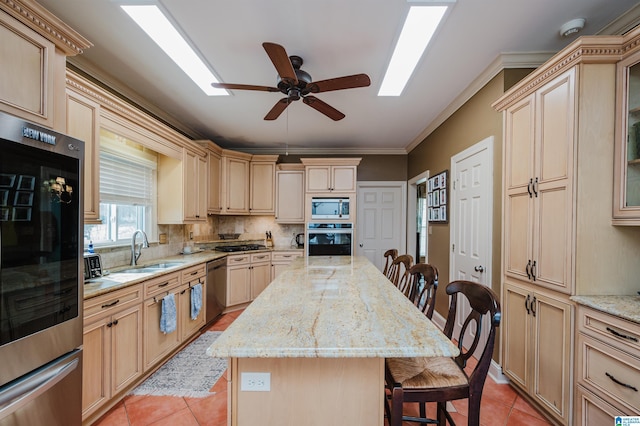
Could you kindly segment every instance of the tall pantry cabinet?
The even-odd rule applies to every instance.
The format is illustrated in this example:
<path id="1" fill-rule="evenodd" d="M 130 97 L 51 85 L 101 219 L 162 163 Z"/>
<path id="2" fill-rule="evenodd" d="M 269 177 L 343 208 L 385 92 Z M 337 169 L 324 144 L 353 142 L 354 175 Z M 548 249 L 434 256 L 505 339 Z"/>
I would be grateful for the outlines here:
<path id="1" fill-rule="evenodd" d="M 502 365 L 504 374 L 539 406 L 559 423 L 567 425 L 572 423 L 574 332 L 574 307 L 569 298 L 576 293 L 576 271 L 584 265 L 576 247 L 589 242 L 579 230 L 589 227 L 589 221 L 595 220 L 587 211 L 595 204 L 606 203 L 595 188 L 591 189 L 583 177 L 602 171 L 607 172 L 600 178 L 612 183 L 612 156 L 601 158 L 602 151 L 613 147 L 616 55 L 607 55 L 607 50 L 601 48 L 612 41 L 606 37 L 583 37 L 570 45 L 524 79 L 510 90 L 493 105 L 496 109 L 503 112 L 504 128 L 503 168 L 502 297 L 504 320 L 501 325 L 502 339 Z M 596 160 L 607 165 L 593 167 Z"/>

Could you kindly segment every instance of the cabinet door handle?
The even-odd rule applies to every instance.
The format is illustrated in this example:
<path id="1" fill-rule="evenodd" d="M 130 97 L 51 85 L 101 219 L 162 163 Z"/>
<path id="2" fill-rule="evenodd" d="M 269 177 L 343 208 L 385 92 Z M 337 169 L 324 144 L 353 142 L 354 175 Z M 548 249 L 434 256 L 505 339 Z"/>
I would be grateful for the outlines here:
<path id="1" fill-rule="evenodd" d="M 101 308 L 105 308 L 109 307 L 114 306 L 118 303 L 119 303 L 119 299 L 118 299 L 113 302 L 106 304 L 102 305 Z"/>
<path id="2" fill-rule="evenodd" d="M 632 390 L 636 392 L 638 392 L 638 389 L 635 387 L 631 385 L 621 382 L 614 377 L 614 376 L 607 372 L 605 372 L 605 375 L 610 378 L 613 382 L 617 384 Z"/>
<path id="3" fill-rule="evenodd" d="M 617 331 L 609 327 L 606 327 L 607 332 L 608 331 L 615 336 L 621 338 L 629 340 L 636 342 L 638 342 L 638 340 L 637 338 L 632 336 L 628 336 Z"/>
<path id="4" fill-rule="evenodd" d="M 532 265 L 531 268 L 531 274 L 533 281 L 536 281 L 536 274 L 537 270 L 536 261 L 534 260 Z"/>
<path id="5" fill-rule="evenodd" d="M 531 177 L 530 180 L 527 186 L 527 190 L 530 198 L 532 198 L 533 195 L 532 192 L 533 179 Z"/>
<path id="6" fill-rule="evenodd" d="M 526 266 L 525 270 L 529 280 L 530 278 L 531 280 L 531 275 L 530 271 L 531 265 L 531 260 L 529 260 Z"/>
<path id="7" fill-rule="evenodd" d="M 530 311 L 529 301 L 530 303 L 530 295 L 528 294 L 525 301 L 525 307 L 527 311 L 527 315 L 528 314 L 532 313 Z"/>
<path id="8" fill-rule="evenodd" d="M 534 309 L 537 301 L 536 297 L 534 296 L 532 300 L 530 305 L 532 314 L 535 318 L 536 314 L 536 310 Z"/>
<path id="9" fill-rule="evenodd" d="M 533 185 L 533 191 L 536 198 L 538 197 L 538 178 L 536 177 L 534 182 Z"/>

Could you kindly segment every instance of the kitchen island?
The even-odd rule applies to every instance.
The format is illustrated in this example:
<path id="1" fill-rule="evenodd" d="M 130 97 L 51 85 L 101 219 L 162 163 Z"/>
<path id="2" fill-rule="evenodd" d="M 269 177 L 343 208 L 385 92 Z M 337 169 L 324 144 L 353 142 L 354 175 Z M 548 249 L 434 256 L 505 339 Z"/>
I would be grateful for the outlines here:
<path id="1" fill-rule="evenodd" d="M 330 424 L 359 425 L 383 425 L 384 359 L 389 357 L 438 356 L 456 356 L 459 350 L 366 258 L 345 256 L 298 258 L 266 288 L 263 292 L 206 351 L 211 357 L 229 357 L 229 416 L 231 425 L 326 425 Z M 247 391 L 247 387 L 266 384 L 264 376 L 254 376 L 249 384 L 249 373 L 269 373 L 269 391 Z"/>

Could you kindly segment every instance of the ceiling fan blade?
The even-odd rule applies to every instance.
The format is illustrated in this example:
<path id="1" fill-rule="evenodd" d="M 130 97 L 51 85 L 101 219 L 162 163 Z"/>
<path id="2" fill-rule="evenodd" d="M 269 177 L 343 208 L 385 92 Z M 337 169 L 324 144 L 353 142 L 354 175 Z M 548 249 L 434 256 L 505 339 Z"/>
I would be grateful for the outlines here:
<path id="1" fill-rule="evenodd" d="M 292 82 L 294 85 L 298 83 L 297 76 L 285 49 L 282 46 L 275 43 L 265 42 L 262 45 L 272 62 L 282 80 L 286 80 Z"/>
<path id="2" fill-rule="evenodd" d="M 307 96 L 303 98 L 303 102 L 313 108 L 335 121 L 339 121 L 345 117 L 345 115 L 336 109 L 332 107 L 326 103 L 317 98 L 313 96 Z"/>
<path id="3" fill-rule="evenodd" d="M 288 98 L 282 98 L 277 102 L 267 114 L 264 118 L 264 120 L 273 120 L 277 119 L 280 115 L 288 106 L 291 102 Z"/>
<path id="4" fill-rule="evenodd" d="M 281 91 L 277 87 L 273 87 L 254 85 L 237 84 L 221 83 L 212 83 L 211 85 L 216 88 L 219 88 L 233 90 L 249 90 L 258 91 L 277 92 Z"/>
<path id="5" fill-rule="evenodd" d="M 367 74 L 358 74 L 347 76 L 313 82 L 307 84 L 304 90 L 307 93 L 316 93 L 362 87 L 366 87 L 370 85 L 370 79 Z"/>

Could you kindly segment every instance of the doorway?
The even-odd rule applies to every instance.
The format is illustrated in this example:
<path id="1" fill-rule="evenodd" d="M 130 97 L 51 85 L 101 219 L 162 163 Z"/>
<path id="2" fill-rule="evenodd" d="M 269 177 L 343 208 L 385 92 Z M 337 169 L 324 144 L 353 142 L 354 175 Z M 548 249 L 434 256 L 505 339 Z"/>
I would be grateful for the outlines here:
<path id="1" fill-rule="evenodd" d="M 452 185 L 450 209 L 450 239 L 452 246 L 452 253 L 450 264 L 450 280 L 466 280 L 491 286 L 492 244 L 493 169 L 493 137 L 488 137 L 469 148 L 451 157 L 451 177 Z M 454 329 L 459 330 L 469 311 L 468 301 L 462 304 Z M 488 323 L 483 329 L 483 333 L 489 330 Z M 463 340 L 472 339 L 474 336 L 466 336 Z M 480 353 L 483 348 L 478 348 L 476 353 Z"/>

